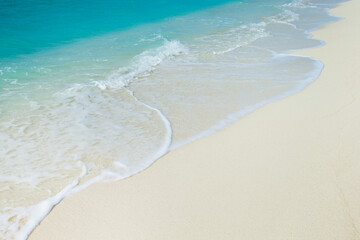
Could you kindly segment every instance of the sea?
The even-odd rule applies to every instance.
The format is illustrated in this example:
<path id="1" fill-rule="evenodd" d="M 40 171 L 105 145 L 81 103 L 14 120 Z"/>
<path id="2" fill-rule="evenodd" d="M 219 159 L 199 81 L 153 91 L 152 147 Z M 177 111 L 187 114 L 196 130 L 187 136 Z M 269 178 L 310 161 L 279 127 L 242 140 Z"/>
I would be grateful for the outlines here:
<path id="1" fill-rule="evenodd" d="M 328 13 L 329 9 L 335 7 L 342 0 L 154 0 L 150 1 L 142 0 L 0 0 L 0 240 L 24 240 L 55 205 L 65 197 L 99 181 L 121 180 L 144 170 L 167 152 L 223 128 L 265 104 L 299 92 L 314 81 L 322 71 L 323 65 L 321 61 L 310 56 L 300 56 L 292 53 L 297 50 L 322 46 L 325 42 L 313 38 L 310 31 L 340 19 Z"/>

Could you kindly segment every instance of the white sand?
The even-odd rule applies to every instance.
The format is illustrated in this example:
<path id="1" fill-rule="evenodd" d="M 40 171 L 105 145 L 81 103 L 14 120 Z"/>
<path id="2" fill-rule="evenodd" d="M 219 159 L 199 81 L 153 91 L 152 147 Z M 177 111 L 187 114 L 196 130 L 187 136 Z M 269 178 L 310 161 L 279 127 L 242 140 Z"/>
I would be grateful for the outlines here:
<path id="1" fill-rule="evenodd" d="M 145 240 L 234 239 L 279 240 L 302 239 L 327 240 L 334 239 L 343 240 L 360 239 L 360 39 L 360 1 L 352 0 L 333 10 L 333 14 L 347 18 L 315 31 L 315 37 L 327 41 L 326 46 L 300 52 L 320 59 L 326 64 L 320 78 L 300 93 L 282 100 L 269 104 L 242 119 L 232 126 L 211 136 L 199 140 L 169 153 L 144 172 L 123 181 L 96 184 L 79 193 L 67 198 L 57 206 L 33 233 L 29 239 L 55 240 L 108 239 Z"/>

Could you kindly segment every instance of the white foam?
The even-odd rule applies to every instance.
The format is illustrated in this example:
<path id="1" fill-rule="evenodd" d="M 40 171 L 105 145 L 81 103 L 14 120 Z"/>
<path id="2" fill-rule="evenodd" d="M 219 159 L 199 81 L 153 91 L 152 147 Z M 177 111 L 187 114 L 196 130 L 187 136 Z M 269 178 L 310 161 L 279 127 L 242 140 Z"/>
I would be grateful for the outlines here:
<path id="1" fill-rule="evenodd" d="M 302 9 L 309 8 L 316 8 L 316 6 L 315 5 L 310 2 L 312 1 L 306 0 L 293 0 L 293 1 L 287 4 L 282 5 L 283 7 L 294 8 L 298 8 Z"/>
<path id="2" fill-rule="evenodd" d="M 296 13 L 290 10 L 286 9 L 283 8 L 281 13 L 277 15 L 273 16 L 267 18 L 268 21 L 272 23 L 278 23 L 290 25 L 295 26 L 291 23 L 298 20 L 299 20 L 299 14 Z"/>
<path id="3" fill-rule="evenodd" d="M 255 41 L 255 40 L 269 36 L 269 33 L 265 31 L 266 24 L 264 21 L 259 23 L 247 25 L 243 25 L 237 28 L 234 28 L 227 32 L 219 34 L 221 37 L 222 43 L 217 46 L 223 48 L 227 48 L 223 50 L 214 50 L 211 52 L 215 55 L 220 55 L 228 53 L 233 51 L 241 47 L 249 44 Z M 216 39 L 217 36 L 212 35 L 207 38 Z M 202 41 L 206 41 L 204 37 Z M 206 40 L 209 42 L 212 40 Z"/>
<path id="4" fill-rule="evenodd" d="M 138 55 L 134 58 L 129 66 L 120 68 L 111 74 L 109 76 L 107 80 L 101 81 L 94 81 L 94 84 L 98 87 L 103 90 L 107 88 L 120 88 L 128 86 L 130 82 L 131 82 L 142 77 L 148 76 L 155 68 L 159 64 L 166 59 L 182 54 L 186 54 L 189 50 L 177 40 L 169 41 L 165 39 L 163 45 L 155 49 L 151 49 L 144 52 Z"/>
<path id="5" fill-rule="evenodd" d="M 86 174 L 86 169 L 84 165 L 80 161 L 78 166 L 82 167 L 82 172 L 80 176 L 61 191 L 54 196 L 50 198 L 46 199 L 35 205 L 26 207 L 17 207 L 13 208 L 3 209 L 5 212 L 1 214 L 0 217 L 0 233 L 4 239 L 25 240 L 34 229 L 48 214 L 55 205 L 56 205 L 70 193 L 72 189 L 78 185 L 80 178 Z M 8 211 L 8 214 L 5 213 Z"/>
<path id="6" fill-rule="evenodd" d="M 71 194 L 78 192 L 88 187 L 97 182 L 104 181 L 114 181 L 123 179 L 131 176 L 140 172 L 144 170 L 154 163 L 158 159 L 165 154 L 170 150 L 172 135 L 171 123 L 160 110 L 138 100 L 130 89 L 126 89 L 134 98 L 137 102 L 154 111 L 160 116 L 162 120 L 166 130 L 166 134 L 162 144 L 153 155 L 144 160 L 142 166 L 137 168 L 132 171 L 126 171 L 126 174 L 123 174 L 123 169 L 128 169 L 128 167 L 122 163 L 118 161 L 114 161 L 112 168 L 104 169 L 101 174 L 81 185 L 76 187 L 77 188 L 72 189 Z"/>
<path id="7" fill-rule="evenodd" d="M 152 34 L 150 37 L 146 38 L 142 38 L 138 41 L 141 42 L 153 42 L 160 39 L 166 40 L 165 39 L 161 34 Z"/>

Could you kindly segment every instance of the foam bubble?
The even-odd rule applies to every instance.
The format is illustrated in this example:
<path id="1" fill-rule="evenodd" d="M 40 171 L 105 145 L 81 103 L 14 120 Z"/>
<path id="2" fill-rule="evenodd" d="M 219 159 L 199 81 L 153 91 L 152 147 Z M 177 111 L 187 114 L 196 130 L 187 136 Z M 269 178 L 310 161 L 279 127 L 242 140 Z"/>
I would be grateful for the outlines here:
<path id="1" fill-rule="evenodd" d="M 307 0 L 294 0 L 289 3 L 282 5 L 282 7 L 303 9 L 308 8 L 316 8 L 316 7 L 311 1 Z"/>
<path id="2" fill-rule="evenodd" d="M 120 88 L 128 86 L 131 82 L 140 78 L 148 76 L 155 68 L 159 64 L 166 59 L 168 59 L 181 54 L 186 54 L 189 50 L 177 40 L 169 41 L 165 39 L 163 45 L 155 49 L 152 49 L 145 51 L 134 58 L 129 66 L 120 68 L 108 76 L 108 79 L 104 81 L 94 81 L 95 86 L 96 86 L 103 90 L 107 88 Z"/>
<path id="3" fill-rule="evenodd" d="M 75 188 L 78 184 L 80 178 L 86 174 L 86 168 L 83 163 L 79 162 L 78 165 L 82 168 L 82 172 L 80 176 L 54 196 L 40 202 L 34 205 L 25 207 L 8 207 L 1 209 L 0 220 L 0 233 L 4 239 L 8 239 L 21 240 L 26 239 L 33 230 L 50 211 L 57 204 Z"/>

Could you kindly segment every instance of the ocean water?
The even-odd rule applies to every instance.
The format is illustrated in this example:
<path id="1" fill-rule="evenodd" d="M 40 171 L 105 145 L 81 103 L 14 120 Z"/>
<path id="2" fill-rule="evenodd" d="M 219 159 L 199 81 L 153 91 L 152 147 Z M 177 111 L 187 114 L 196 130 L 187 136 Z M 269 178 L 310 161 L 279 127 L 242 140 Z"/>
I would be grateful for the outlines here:
<path id="1" fill-rule="evenodd" d="M 0 4 L 0 227 L 0 239 L 24 239 L 58 202 L 71 192 L 78 191 L 96 181 L 122 179 L 144 170 L 166 152 L 224 127 L 266 103 L 285 97 L 301 90 L 317 78 L 322 69 L 322 62 L 311 57 L 290 55 L 295 50 L 320 46 L 324 42 L 312 38 L 309 31 L 338 19 L 328 14 L 327 10 L 337 5 L 341 0 L 246 0 L 236 1 L 214 0 L 203 1 L 197 0 L 156 0 L 152 1 L 134 0 L 102 0 L 57 1 L 37 0 L 13 1 L 2 0 Z"/>

